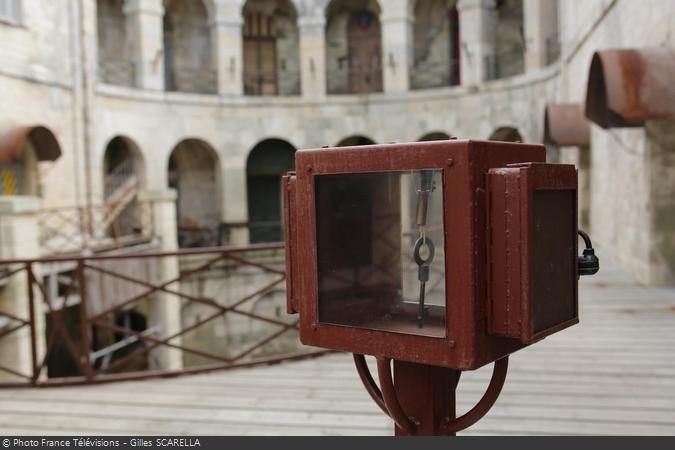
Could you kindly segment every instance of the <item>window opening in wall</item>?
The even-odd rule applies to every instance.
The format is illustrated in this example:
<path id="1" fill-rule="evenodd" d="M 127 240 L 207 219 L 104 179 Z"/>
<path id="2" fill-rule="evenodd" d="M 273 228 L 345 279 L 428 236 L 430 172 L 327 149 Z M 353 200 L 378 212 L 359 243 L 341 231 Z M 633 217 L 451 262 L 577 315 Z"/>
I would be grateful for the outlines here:
<path id="1" fill-rule="evenodd" d="M 244 73 L 244 91 L 246 95 L 298 95 L 300 91 L 299 34 L 297 24 L 297 16 L 294 6 L 287 0 L 248 0 L 244 8 L 243 45 Z"/>
<path id="2" fill-rule="evenodd" d="M 29 195 L 40 195 L 38 163 L 32 143 L 27 142 L 18 160 L 4 164 L 0 164 L 0 195 L 4 196 Z"/>
<path id="3" fill-rule="evenodd" d="M 353 146 L 374 145 L 375 143 L 373 140 L 364 136 L 357 135 L 353 136 L 347 137 L 341 140 L 336 146 L 340 147 Z"/>
<path id="4" fill-rule="evenodd" d="M 411 71 L 411 89 L 420 89 L 456 85 L 460 83 L 460 38 L 459 17 L 455 0 L 418 0 L 415 4 L 414 14 L 413 37 L 414 41 L 413 50 L 413 59 Z"/>
<path id="5" fill-rule="evenodd" d="M 523 138 L 518 129 L 511 127 L 500 127 L 491 134 L 489 140 L 493 141 L 510 142 L 523 142 Z"/>
<path id="6" fill-rule="evenodd" d="M 327 8 L 326 35 L 326 66 L 328 94 L 344 94 L 348 93 L 359 94 L 378 92 L 383 91 L 381 28 L 379 17 L 380 11 L 377 2 L 370 0 L 363 1 L 349 0 L 333 0 Z"/>
<path id="7" fill-rule="evenodd" d="M 256 145 L 249 155 L 247 163 L 247 184 L 250 243 L 278 242 L 283 241 L 281 180 L 281 176 L 294 169 L 295 165 L 294 158 L 295 148 L 287 142 L 277 139 L 268 139 Z"/>
<path id="8" fill-rule="evenodd" d="M 273 18 L 258 14 L 246 14 L 244 26 L 244 86 L 246 95 L 277 95 L 277 73 L 276 69 L 277 63 L 276 38 Z"/>
<path id="9" fill-rule="evenodd" d="M 144 226 L 144 217 L 142 217 L 142 209 L 138 199 L 138 194 L 142 184 L 143 163 L 140 153 L 133 143 L 127 138 L 118 136 L 111 140 L 107 147 L 104 158 L 104 178 L 103 182 L 104 190 L 104 219 L 100 224 L 106 228 L 105 233 L 108 237 L 117 238 L 142 234 Z"/>
<path id="10" fill-rule="evenodd" d="M 179 143 L 172 152 L 169 161 L 169 187 L 177 191 L 177 233 L 179 247 L 206 247 L 224 244 L 224 238 L 221 234 L 220 227 L 221 222 L 219 164 L 218 156 L 213 148 L 205 142 L 197 139 L 188 139 Z"/>
<path id="11" fill-rule="evenodd" d="M 349 84 L 351 93 L 358 93 L 381 92 L 382 88 L 381 45 L 380 39 L 381 29 L 379 19 L 372 13 L 366 9 L 353 13 L 349 23 L 348 33 L 349 49 Z"/>
<path id="12" fill-rule="evenodd" d="M 212 32 L 207 11 L 202 1 L 166 0 L 164 4 L 165 8 L 164 25 L 164 40 L 165 90 L 195 93 L 217 93 L 217 76 L 215 65 L 212 38 Z"/>
<path id="13" fill-rule="evenodd" d="M 126 17 L 123 10 L 124 0 L 97 0 L 97 7 L 98 66 L 99 77 L 103 82 L 117 85 L 130 86 L 135 86 L 135 64 L 131 57 L 130 47 L 127 30 Z"/>
<path id="14" fill-rule="evenodd" d="M 495 54 L 491 61 L 488 61 L 488 79 L 498 79 L 513 76 L 523 73 L 525 69 L 524 55 L 525 49 L 524 24 L 523 13 L 523 0 L 497 0 L 496 5 L 496 23 L 494 39 L 494 44 Z"/>

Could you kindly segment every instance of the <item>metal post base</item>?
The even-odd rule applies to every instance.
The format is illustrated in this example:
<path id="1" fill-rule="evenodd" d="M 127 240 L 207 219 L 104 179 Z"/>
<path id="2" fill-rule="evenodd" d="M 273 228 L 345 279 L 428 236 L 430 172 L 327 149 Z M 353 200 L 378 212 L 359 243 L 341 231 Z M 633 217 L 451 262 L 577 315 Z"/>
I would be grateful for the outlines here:
<path id="1" fill-rule="evenodd" d="M 458 418 L 456 416 L 456 390 L 461 374 L 459 370 L 399 361 L 394 361 L 393 378 L 391 368 L 391 360 L 386 358 L 377 358 L 378 375 L 382 389 L 378 388 L 369 370 L 363 355 L 354 354 L 355 366 L 366 389 L 376 403 L 395 422 L 395 436 L 454 436 L 457 432 L 472 426 L 489 411 L 496 401 L 504 384 L 508 367 L 508 356 L 495 362 L 492 377 L 485 393 L 481 399 L 469 412 Z"/>

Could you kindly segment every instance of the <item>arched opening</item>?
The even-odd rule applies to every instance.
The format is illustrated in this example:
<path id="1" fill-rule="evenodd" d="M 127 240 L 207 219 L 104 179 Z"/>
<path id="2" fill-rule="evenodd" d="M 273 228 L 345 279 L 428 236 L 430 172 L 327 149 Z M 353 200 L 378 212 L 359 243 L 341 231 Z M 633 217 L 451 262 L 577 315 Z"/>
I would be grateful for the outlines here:
<path id="1" fill-rule="evenodd" d="M 247 162 L 247 184 L 250 243 L 279 242 L 283 240 L 281 196 L 281 176 L 294 169 L 295 165 L 294 155 L 296 149 L 289 143 L 280 139 L 267 139 L 257 144 L 250 152 Z"/>
<path id="2" fill-rule="evenodd" d="M 178 241 L 179 247 L 203 247 L 223 244 L 219 233 L 221 217 L 221 200 L 219 161 L 218 155 L 210 145 L 203 141 L 196 139 L 186 139 L 177 144 L 169 158 L 168 174 L 169 186 L 177 191 L 177 219 Z"/>
<path id="3" fill-rule="evenodd" d="M 61 156 L 61 150 L 55 136 L 49 129 L 40 126 L 20 127 L 12 129 L 5 133 L 0 135 L 0 195 L 7 196 L 23 195 L 28 196 L 38 196 L 42 194 L 40 175 L 40 163 L 46 161 L 55 161 Z"/>
<path id="4" fill-rule="evenodd" d="M 446 140 L 450 139 L 450 135 L 444 132 L 430 132 L 421 137 L 418 141 L 422 142 L 431 141 L 437 141 Z"/>
<path id="5" fill-rule="evenodd" d="M 196 93 L 217 93 L 217 84 L 211 28 L 207 9 L 201 0 L 186 1 L 182 0 L 164 0 L 165 13 L 163 27 L 164 49 L 165 89 L 169 91 L 176 91 Z"/>
<path id="6" fill-rule="evenodd" d="M 379 19 L 380 8 L 376 0 L 332 0 L 328 6 L 326 12 L 327 17 L 325 38 L 327 79 L 327 89 L 329 94 L 362 94 L 383 91 L 382 66 L 381 24 Z"/>
<path id="7" fill-rule="evenodd" d="M 297 22 L 297 12 L 290 0 L 248 0 L 243 8 L 244 20 L 243 33 L 244 91 L 246 95 L 277 95 L 284 96 L 300 94 L 300 76 L 299 33 Z"/>
<path id="8" fill-rule="evenodd" d="M 420 89 L 456 85 L 460 83 L 460 35 L 459 16 L 456 6 L 457 0 L 417 0 L 414 5 L 413 18 L 413 59 L 410 74 L 411 89 Z"/>
<path id="9" fill-rule="evenodd" d="M 512 127 L 500 127 L 493 132 L 489 139 L 489 140 L 493 141 L 510 142 L 523 142 L 523 139 L 520 133 L 516 128 Z"/>
<path id="10" fill-rule="evenodd" d="M 497 0 L 496 5 L 496 22 L 494 36 L 495 40 L 494 43 L 495 54 L 494 59 L 494 67 L 492 67 L 492 78 L 497 79 L 513 76 L 523 73 L 525 69 L 524 55 L 525 51 L 524 21 L 523 12 L 523 0 Z"/>
<path id="11" fill-rule="evenodd" d="M 144 220 L 138 199 L 138 194 L 145 183 L 145 164 L 141 153 L 138 147 L 131 139 L 121 136 L 117 136 L 110 141 L 106 147 L 103 164 L 104 180 L 103 187 L 104 209 L 103 226 L 108 236 L 115 238 L 143 234 Z"/>
<path id="12" fill-rule="evenodd" d="M 99 78 L 106 83 L 127 86 L 135 86 L 135 65 L 131 53 L 127 29 L 127 21 L 124 11 L 124 0 L 97 0 L 97 23 L 98 45 L 98 64 Z"/>
<path id="13" fill-rule="evenodd" d="M 356 146 L 370 145 L 374 145 L 375 143 L 373 140 L 367 137 L 359 135 L 355 135 L 343 139 L 335 146 L 339 147 Z"/>
<path id="14" fill-rule="evenodd" d="M 7 196 L 15 196 L 19 195 L 32 196 L 36 196 L 41 194 L 39 175 L 36 153 L 34 146 L 30 141 L 26 141 L 24 144 L 20 154 L 17 158 L 0 165 L 0 179 L 2 182 L 0 185 L 0 195 Z"/>

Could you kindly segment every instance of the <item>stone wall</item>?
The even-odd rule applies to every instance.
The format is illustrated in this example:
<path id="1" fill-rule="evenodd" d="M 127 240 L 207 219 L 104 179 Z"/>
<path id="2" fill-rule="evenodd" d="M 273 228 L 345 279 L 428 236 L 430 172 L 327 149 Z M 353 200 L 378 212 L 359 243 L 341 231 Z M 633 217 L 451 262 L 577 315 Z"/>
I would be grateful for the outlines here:
<path id="1" fill-rule="evenodd" d="M 243 0 L 205 2 L 212 34 L 212 63 L 218 79 L 218 94 L 202 95 L 162 90 L 161 28 L 163 9 L 162 0 L 127 0 L 124 10 L 133 17 L 130 33 L 143 38 L 134 45 L 138 87 L 112 86 L 96 78 L 96 3 L 84 1 L 85 11 L 78 11 L 76 2 L 24 0 L 24 26 L 0 25 L 0 59 L 0 95 L 7 108 L 0 109 L 0 128 L 24 124 L 45 124 L 56 134 L 64 155 L 41 170 L 44 204 L 51 206 L 82 204 L 90 183 L 93 200 L 102 199 L 103 151 L 111 138 L 120 134 L 135 140 L 146 163 L 146 182 L 149 189 L 165 189 L 168 185 L 168 162 L 171 151 L 182 139 L 197 138 L 209 144 L 217 156 L 216 169 L 222 191 L 217 201 L 221 222 L 242 223 L 249 219 L 246 197 L 246 159 L 251 149 L 264 138 L 282 138 L 297 148 L 334 145 L 349 135 L 365 135 L 377 142 L 414 141 L 433 131 L 469 138 L 488 138 L 496 129 L 506 126 L 517 128 L 527 142 L 542 142 L 544 105 L 553 102 L 584 102 L 590 61 L 595 50 L 616 47 L 675 46 L 675 2 L 661 0 L 629 1 L 625 0 L 559 1 L 559 29 L 563 56 L 548 66 L 539 56 L 547 33 L 527 32 L 524 53 L 525 73 L 485 82 L 486 57 L 494 53 L 494 27 L 488 27 L 496 4 L 494 0 L 458 0 L 462 41 L 462 85 L 415 90 L 408 89 L 408 68 L 413 66 L 411 4 L 403 0 L 371 2 L 381 16 L 382 36 L 396 36 L 396 40 L 382 38 L 384 92 L 365 95 L 329 95 L 344 88 L 347 77 L 338 62 L 345 51 L 345 40 L 335 30 L 346 28 L 346 19 L 333 19 L 325 14 L 337 3 L 324 0 L 293 0 L 298 19 L 298 51 L 293 55 L 288 43 L 288 61 L 297 57 L 302 75 L 300 81 L 302 96 L 248 97 L 241 95 L 241 32 Z M 595 241 L 616 254 L 621 262 L 644 282 L 672 282 L 671 229 L 668 197 L 671 187 L 667 172 L 669 137 L 673 124 L 650 124 L 645 128 L 607 131 L 593 126 L 589 166 L 590 230 Z M 528 30 L 547 29 L 550 12 L 525 7 L 523 20 Z M 500 40 L 521 36 L 514 25 Z M 77 27 L 80 16 L 84 18 L 83 42 Z M 85 88 L 81 83 L 86 74 L 91 82 Z M 575 161 L 583 166 L 580 153 Z M 408 27 L 410 34 L 397 32 Z"/>

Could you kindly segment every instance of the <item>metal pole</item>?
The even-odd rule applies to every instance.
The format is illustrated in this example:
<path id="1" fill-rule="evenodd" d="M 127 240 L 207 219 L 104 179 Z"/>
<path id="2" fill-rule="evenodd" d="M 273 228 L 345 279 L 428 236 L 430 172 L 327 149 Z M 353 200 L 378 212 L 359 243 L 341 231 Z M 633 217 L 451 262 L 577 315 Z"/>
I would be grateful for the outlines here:
<path id="1" fill-rule="evenodd" d="M 34 276 L 32 268 L 32 263 L 28 262 L 26 265 L 29 311 L 29 325 L 31 340 L 32 375 L 32 384 L 36 385 L 39 375 L 38 371 L 37 352 L 36 329 L 36 320 L 34 300 L 34 293 L 33 286 Z"/>
<path id="2" fill-rule="evenodd" d="M 441 426 L 456 417 L 456 389 L 461 371 L 457 370 L 394 360 L 393 364 L 394 380 L 394 391 L 403 410 L 416 424 L 414 435 L 423 436 L 431 436 L 444 434 L 441 430 Z M 395 425 L 395 436 L 407 436 L 412 434 Z"/>
<path id="3" fill-rule="evenodd" d="M 77 270 L 80 300 L 79 304 L 80 320 L 81 350 L 82 365 L 87 380 L 91 381 L 93 377 L 93 373 L 90 360 L 91 344 L 91 339 L 89 321 L 87 310 L 87 299 L 84 260 L 78 261 Z"/>

